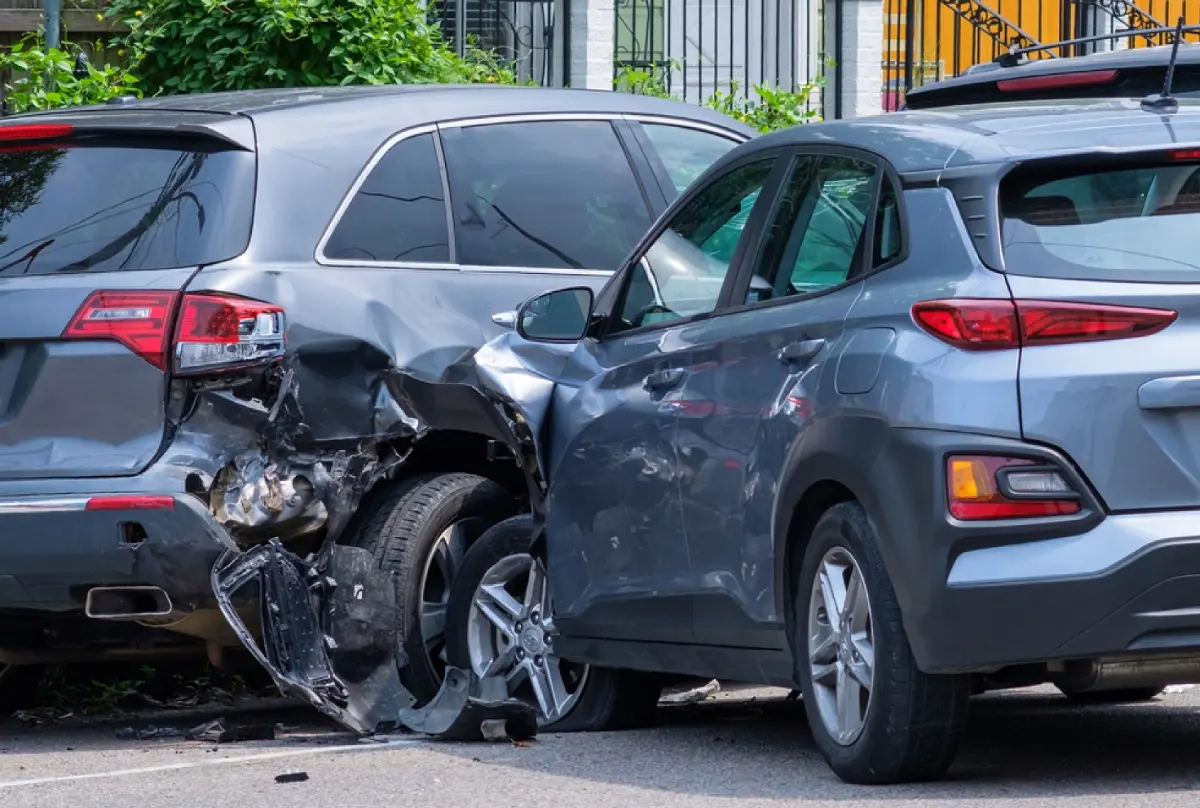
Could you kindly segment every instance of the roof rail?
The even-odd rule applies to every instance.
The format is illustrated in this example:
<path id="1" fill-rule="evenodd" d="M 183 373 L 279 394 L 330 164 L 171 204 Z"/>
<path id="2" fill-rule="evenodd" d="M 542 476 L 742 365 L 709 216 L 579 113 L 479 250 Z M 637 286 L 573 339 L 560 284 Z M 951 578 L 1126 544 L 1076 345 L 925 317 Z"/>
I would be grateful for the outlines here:
<path id="1" fill-rule="evenodd" d="M 1175 26 L 1149 29 L 1134 29 L 1049 43 L 1017 48 L 1011 48 L 1008 52 L 997 57 L 994 62 L 1004 67 L 1013 67 L 1023 63 L 1021 57 L 1029 53 L 1044 51 L 1084 44 L 1132 38 L 1140 36 L 1168 35 L 1179 33 L 1200 33 L 1200 25 L 1185 25 L 1179 30 Z"/>

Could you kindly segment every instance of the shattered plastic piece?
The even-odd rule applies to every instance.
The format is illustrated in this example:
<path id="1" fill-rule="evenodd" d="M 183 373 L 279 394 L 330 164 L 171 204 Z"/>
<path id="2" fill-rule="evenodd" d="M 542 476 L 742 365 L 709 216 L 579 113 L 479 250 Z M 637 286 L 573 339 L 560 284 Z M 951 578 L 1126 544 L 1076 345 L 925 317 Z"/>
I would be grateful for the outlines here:
<path id="1" fill-rule="evenodd" d="M 304 782 L 309 780 L 309 775 L 303 771 L 294 772 L 279 774 L 274 779 L 276 783 L 282 784 Z"/>
<path id="2" fill-rule="evenodd" d="M 213 589 L 222 612 L 247 649 L 270 674 L 285 695 L 299 695 L 322 712 L 362 735 L 394 728 L 401 703 L 411 703 L 411 697 L 400 684 L 396 660 L 395 633 L 396 619 L 395 590 L 390 573 L 379 569 L 370 553 L 360 548 L 327 544 L 312 563 L 299 558 L 275 540 L 239 555 L 227 552 L 213 569 Z M 260 647 L 234 607 L 234 595 L 257 583 L 264 641 Z"/>
<path id="3" fill-rule="evenodd" d="M 401 722 L 414 731 L 448 740 L 461 741 L 495 740 L 498 732 L 500 739 L 526 740 L 537 736 L 537 713 L 533 706 L 517 699 L 491 701 L 473 697 L 470 694 L 478 691 L 478 680 L 474 672 L 448 666 L 442 685 L 434 699 L 422 708 L 401 710 L 399 717 Z"/>
<path id="4" fill-rule="evenodd" d="M 126 740 L 150 740 L 182 737 L 185 735 L 184 731 L 173 727 L 158 727 L 151 726 L 142 728 L 126 727 L 115 730 L 114 734 L 117 739 Z"/>
<path id="5" fill-rule="evenodd" d="M 218 743 L 232 743 L 256 740 L 275 740 L 275 728 L 273 724 L 232 724 L 223 717 L 196 727 L 188 731 L 185 736 L 187 740 L 196 741 L 206 741 Z"/>

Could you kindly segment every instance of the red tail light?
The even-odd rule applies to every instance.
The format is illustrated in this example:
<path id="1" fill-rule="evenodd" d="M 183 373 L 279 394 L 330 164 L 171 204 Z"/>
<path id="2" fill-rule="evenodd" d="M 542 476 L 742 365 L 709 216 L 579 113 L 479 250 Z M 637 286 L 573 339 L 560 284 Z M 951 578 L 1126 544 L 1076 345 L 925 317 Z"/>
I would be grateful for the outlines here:
<path id="1" fill-rule="evenodd" d="M 950 299 L 923 302 L 913 305 L 912 314 L 915 322 L 932 335 L 956 347 L 978 351 L 1107 340 L 1145 336 L 1161 331 L 1177 319 L 1176 311 L 1085 303 L 986 299 Z"/>
<path id="2" fill-rule="evenodd" d="M 1109 84 L 1116 78 L 1118 71 L 1112 70 L 1089 71 L 1040 76 L 1035 76 L 1002 80 L 997 82 L 997 89 L 1002 92 L 1017 92 L 1085 87 Z"/>
<path id="3" fill-rule="evenodd" d="M 87 298 L 62 334 L 63 340 L 100 339 L 117 341 L 161 370 L 168 370 L 172 347 L 175 354 L 175 371 L 182 374 L 220 371 L 281 357 L 284 352 L 284 311 L 278 306 L 231 296 L 211 294 L 183 294 L 174 343 L 170 339 L 177 301 L 180 296 L 177 292 L 141 291 L 95 291 Z"/>
<path id="4" fill-rule="evenodd" d="M 56 138 L 69 136 L 74 132 L 74 126 L 66 124 L 19 124 L 21 125 L 0 126 L 0 141 L 32 140 Z"/>
<path id="5" fill-rule="evenodd" d="M 161 370 L 166 370 L 169 348 L 168 335 L 178 293 L 174 292 L 122 291 L 95 291 L 86 299 L 62 335 L 62 339 L 104 339 L 117 341 Z"/>
<path id="6" fill-rule="evenodd" d="M 1072 515 L 1081 511 L 1081 503 L 1076 493 L 1057 470 L 1025 459 L 988 456 L 952 456 L 947 459 L 946 480 L 949 512 L 958 520 L 971 521 Z"/>

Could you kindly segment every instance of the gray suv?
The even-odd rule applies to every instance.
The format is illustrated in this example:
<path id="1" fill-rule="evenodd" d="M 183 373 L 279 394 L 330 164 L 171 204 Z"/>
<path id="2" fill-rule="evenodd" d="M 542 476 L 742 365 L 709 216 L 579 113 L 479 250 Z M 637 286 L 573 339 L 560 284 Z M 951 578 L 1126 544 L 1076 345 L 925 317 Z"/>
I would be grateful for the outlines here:
<path id="1" fill-rule="evenodd" d="M 198 637 L 216 660 L 239 642 L 216 608 L 209 575 L 218 555 L 276 538 L 301 555 L 331 541 L 363 547 L 393 576 L 403 617 L 397 630 L 408 661 L 405 683 L 418 697 L 432 697 L 441 678 L 446 597 L 466 547 L 490 525 L 527 507 L 527 487 L 505 447 L 463 423 L 434 430 L 417 428 L 386 383 L 399 371 L 437 381 L 453 363 L 511 326 L 512 311 L 526 298 L 570 281 L 601 287 L 669 202 L 715 159 L 755 133 L 733 120 L 692 105 L 623 94 L 525 88 L 430 86 L 285 90 L 114 102 L 84 109 L 5 118 L 0 132 L 0 663 L 94 658 L 95 653 L 163 653 L 163 646 Z"/>
<path id="2" fill-rule="evenodd" d="M 970 106 L 800 127 L 753 140 L 727 154 L 673 205 L 599 294 L 578 285 L 535 298 L 519 312 L 518 333 L 501 336 L 476 355 L 469 384 L 508 414 L 511 446 L 537 457 L 545 487 L 530 515 L 507 520 L 484 534 L 467 554 L 449 601 L 448 661 L 529 700 L 553 726 L 597 727 L 615 700 L 632 706 L 647 674 L 681 674 L 800 688 L 816 744 L 835 772 L 850 783 L 884 783 L 938 777 L 950 766 L 963 733 L 972 692 L 1052 682 L 1073 700 L 1115 702 L 1153 699 L 1167 684 L 1200 681 L 1200 363 L 1190 344 L 1200 324 L 1200 106 L 1183 99 L 1176 111 L 1113 100 Z"/>

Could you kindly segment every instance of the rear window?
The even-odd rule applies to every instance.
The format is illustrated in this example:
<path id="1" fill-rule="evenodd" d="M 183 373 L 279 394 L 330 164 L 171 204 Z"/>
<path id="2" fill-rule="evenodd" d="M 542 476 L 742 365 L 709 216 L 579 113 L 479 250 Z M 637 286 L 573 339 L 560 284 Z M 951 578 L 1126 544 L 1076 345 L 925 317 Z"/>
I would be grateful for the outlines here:
<path id="1" fill-rule="evenodd" d="M 63 273 L 150 270 L 197 266 L 237 257 L 248 245 L 253 208 L 255 159 L 252 153 L 216 147 L 207 141 L 138 142 L 89 139 L 63 146 L 0 148 L 0 277 Z"/>
<path id="2" fill-rule="evenodd" d="M 1200 231 L 1200 164 L 1157 162 L 1095 170 L 1048 171 L 1044 166 L 1033 166 L 1013 172 L 1002 184 L 1000 198 L 1005 269 L 1012 274 L 1084 279 L 1171 282 L 1195 282 L 1200 279 L 1200 251 L 1197 247 L 1197 235 Z"/>

